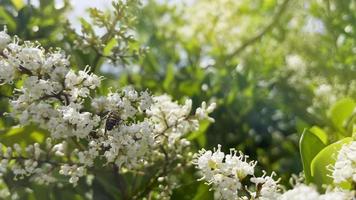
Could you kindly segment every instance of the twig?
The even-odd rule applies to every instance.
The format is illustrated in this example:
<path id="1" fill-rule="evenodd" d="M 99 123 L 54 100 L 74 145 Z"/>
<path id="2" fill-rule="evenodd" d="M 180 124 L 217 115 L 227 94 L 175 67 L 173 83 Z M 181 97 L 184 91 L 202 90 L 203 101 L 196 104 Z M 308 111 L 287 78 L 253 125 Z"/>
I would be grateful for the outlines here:
<path id="1" fill-rule="evenodd" d="M 121 199 L 126 200 L 128 200 L 129 199 L 127 195 L 126 186 L 125 182 L 123 178 L 120 174 L 118 166 L 115 164 L 113 164 L 113 170 L 115 179 L 117 182 L 121 195 Z"/>
<path id="2" fill-rule="evenodd" d="M 262 38 L 266 33 L 272 30 L 274 26 L 278 24 L 279 20 L 285 11 L 290 0 L 285 0 L 280 7 L 276 14 L 273 18 L 271 22 L 263 29 L 257 34 L 246 41 L 239 47 L 233 52 L 227 56 L 227 59 L 230 59 L 239 54 L 246 48 L 250 45 L 256 42 Z"/>

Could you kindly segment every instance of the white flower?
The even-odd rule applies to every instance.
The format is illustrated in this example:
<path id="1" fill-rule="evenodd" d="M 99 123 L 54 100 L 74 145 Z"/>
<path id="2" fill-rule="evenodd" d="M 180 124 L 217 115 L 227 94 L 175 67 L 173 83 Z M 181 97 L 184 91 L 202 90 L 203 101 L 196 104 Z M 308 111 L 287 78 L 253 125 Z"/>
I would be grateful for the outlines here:
<path id="1" fill-rule="evenodd" d="M 306 72 L 306 65 L 304 60 L 298 55 L 292 54 L 294 55 L 287 55 L 286 57 L 286 61 L 288 70 L 299 73 L 299 75 L 304 75 Z"/>
<path id="2" fill-rule="evenodd" d="M 7 44 L 10 43 L 11 39 L 11 38 L 7 33 L 7 31 L 5 27 L 3 31 L 0 31 L 0 51 L 2 51 L 5 47 L 6 49 Z"/>
<path id="3" fill-rule="evenodd" d="M 98 113 L 104 113 L 106 111 L 113 110 L 107 107 L 112 106 L 110 106 L 110 102 L 109 102 L 107 97 L 102 96 L 100 97 L 99 97 L 92 99 L 91 105 L 95 112 Z"/>
<path id="4" fill-rule="evenodd" d="M 65 83 L 67 88 L 71 88 L 74 87 L 74 86 L 79 84 L 82 80 L 82 78 L 76 75 L 74 71 L 72 70 L 71 70 L 66 74 L 65 79 Z"/>
<path id="5" fill-rule="evenodd" d="M 227 177 L 221 174 L 217 174 L 213 176 L 213 181 L 214 186 L 216 199 L 220 199 L 233 200 L 238 199 L 238 189 L 242 188 L 241 187 L 241 183 L 235 179 L 233 178 Z"/>
<path id="6" fill-rule="evenodd" d="M 90 167 L 93 166 L 94 162 L 94 160 L 99 154 L 99 153 L 96 148 L 90 148 L 89 151 L 84 151 L 78 152 L 78 158 L 80 163 Z"/>
<path id="7" fill-rule="evenodd" d="M 319 194 L 314 187 L 305 185 L 303 184 L 298 184 L 300 185 L 296 185 L 293 189 L 289 190 L 280 196 L 279 200 L 318 200 L 319 196 Z"/>
<path id="8" fill-rule="evenodd" d="M 211 150 L 206 151 L 205 149 L 200 150 L 197 159 L 195 160 L 195 164 L 196 164 L 198 169 L 201 170 L 204 176 L 204 179 L 207 179 L 209 182 L 209 179 L 211 179 L 213 174 L 212 171 L 221 169 L 223 164 L 223 160 L 225 156 L 226 155 L 222 152 L 221 151 L 221 145 L 218 145 L 218 148 L 213 151 L 215 152 L 209 151 Z"/>
<path id="9" fill-rule="evenodd" d="M 139 106 L 142 111 L 147 109 L 152 105 L 153 101 L 153 100 L 149 92 L 145 91 L 144 91 L 140 93 L 140 104 Z"/>
<path id="10" fill-rule="evenodd" d="M 256 163 L 255 161 L 247 162 L 247 156 L 243 155 L 242 153 L 238 154 L 236 150 L 231 150 L 230 153 L 225 155 L 221 150 L 221 144 L 213 151 L 207 151 L 204 149 L 200 150 L 193 163 L 199 170 L 202 175 L 201 180 L 205 180 L 214 189 L 216 198 L 229 200 L 232 199 L 238 199 L 238 192 L 243 186 L 241 182 L 248 175 L 253 175 Z"/>
<path id="11" fill-rule="evenodd" d="M 64 141 L 61 143 L 57 144 L 52 147 L 52 151 L 56 154 L 54 155 L 60 156 L 64 156 L 66 151 L 67 145 L 68 144 Z"/>
<path id="12" fill-rule="evenodd" d="M 40 69 L 45 59 L 44 52 L 44 50 L 37 47 L 33 47 L 33 44 L 31 44 L 28 42 L 25 43 L 26 47 L 22 48 L 20 52 L 18 53 L 18 57 L 22 62 L 23 67 L 24 67 L 29 70 L 36 72 L 40 71 Z"/>
<path id="13" fill-rule="evenodd" d="M 78 72 L 78 76 L 79 76 L 81 81 L 83 81 L 83 83 L 82 83 L 84 87 L 89 87 L 87 88 L 94 89 L 101 85 L 101 78 L 94 74 L 90 72 L 91 68 L 88 66 L 86 66 L 84 70 Z"/>
<path id="14" fill-rule="evenodd" d="M 253 175 L 254 173 L 254 167 L 258 163 L 254 161 L 248 162 L 247 161 L 248 156 L 243 155 L 241 151 L 238 156 L 237 150 L 231 149 L 229 155 L 228 153 L 225 157 L 225 161 L 224 170 L 238 178 L 241 182 L 247 175 Z"/>
<path id="15" fill-rule="evenodd" d="M 25 160 L 24 163 L 24 168 L 28 174 L 32 174 L 34 173 L 37 166 L 38 166 L 38 162 L 37 161 L 28 159 L 29 160 Z"/>
<path id="16" fill-rule="evenodd" d="M 73 165 L 71 166 L 67 164 L 63 164 L 65 165 L 62 165 L 60 170 L 59 173 L 65 176 L 70 176 L 69 182 L 75 186 L 76 186 L 78 181 L 79 181 L 79 178 L 85 175 L 86 175 L 86 168 L 85 168 L 82 166 Z"/>
<path id="17" fill-rule="evenodd" d="M 11 83 L 13 79 L 14 79 L 16 74 L 16 70 L 13 65 L 11 65 L 7 62 L 4 60 L 0 60 L 0 81 L 6 83 Z M 0 50 L 1 48 L 1 43 L 0 45 Z"/>
<path id="18" fill-rule="evenodd" d="M 123 90 L 125 97 L 126 97 L 131 101 L 136 101 L 138 97 L 138 95 L 137 91 L 136 91 L 131 87 L 127 87 Z"/>
<path id="19" fill-rule="evenodd" d="M 344 191 L 341 190 L 337 191 L 327 191 L 325 194 L 321 195 L 320 194 L 319 200 L 354 200 L 355 192 L 356 191 Z"/>
<path id="20" fill-rule="evenodd" d="M 334 180 L 335 183 L 339 183 L 347 181 L 351 181 L 356 182 L 356 142 L 354 141 L 349 144 L 345 144 L 341 149 L 338 154 L 337 159 L 335 163 L 333 172 L 332 176 Z"/>
<path id="21" fill-rule="evenodd" d="M 0 164 L 0 175 L 1 175 L 6 172 L 7 172 L 7 168 L 9 164 L 9 160 L 7 159 L 1 159 Z"/>
<path id="22" fill-rule="evenodd" d="M 264 173 L 263 176 L 259 177 L 253 177 L 249 180 L 253 183 L 255 183 L 257 189 L 260 186 L 262 186 L 260 192 L 259 190 L 260 195 L 259 198 L 261 200 L 275 200 L 279 198 L 280 196 L 280 189 L 281 189 L 278 183 L 279 181 L 279 179 L 274 181 L 273 176 L 275 176 L 275 173 L 272 173 L 271 176 L 266 176 L 266 172 L 262 172 Z"/>
<path id="23" fill-rule="evenodd" d="M 38 184 L 43 185 L 48 185 L 57 181 L 57 179 L 46 171 L 41 168 L 37 168 L 37 170 L 35 174 L 32 178 L 32 180 Z"/>
<path id="24" fill-rule="evenodd" d="M 306 185 L 304 184 L 298 184 L 292 189 L 287 191 L 278 198 L 278 200 L 352 200 L 354 199 L 355 191 L 347 191 L 340 189 L 337 188 L 333 190 L 327 190 L 325 194 L 319 194 L 316 189 L 315 187 Z"/>
<path id="25" fill-rule="evenodd" d="M 208 106 L 207 108 L 206 103 L 207 102 L 202 102 L 201 108 L 200 106 L 196 111 L 196 115 L 198 118 L 198 119 L 202 120 L 206 119 L 212 122 L 216 121 L 212 118 L 207 115 L 210 114 L 216 107 L 216 103 L 213 103 Z"/>
<path id="26" fill-rule="evenodd" d="M 80 104 L 79 104 L 72 103 L 67 106 L 63 106 L 59 108 L 63 115 L 63 126 L 65 126 L 69 123 L 70 126 L 72 126 L 72 132 L 61 136 L 61 137 L 74 136 L 78 137 L 79 138 L 83 138 L 87 136 L 96 126 L 98 126 L 100 119 L 99 117 L 88 112 L 80 112 L 81 106 Z M 58 121 L 58 123 L 62 123 L 60 122 Z"/>

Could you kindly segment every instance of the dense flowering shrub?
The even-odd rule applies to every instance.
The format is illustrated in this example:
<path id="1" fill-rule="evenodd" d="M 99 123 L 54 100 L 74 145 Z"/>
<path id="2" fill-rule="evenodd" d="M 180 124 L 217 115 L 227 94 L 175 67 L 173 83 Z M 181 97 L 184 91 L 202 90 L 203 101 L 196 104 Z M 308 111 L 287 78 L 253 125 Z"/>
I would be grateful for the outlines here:
<path id="1" fill-rule="evenodd" d="M 208 105 L 204 102 L 192 115 L 192 101 L 188 99 L 183 105 L 173 101 L 168 95 L 154 96 L 147 91 L 139 92 L 129 87 L 110 92 L 105 96 L 98 95 L 96 90 L 100 85 L 103 78 L 90 72 L 90 67 L 86 67 L 83 71 L 76 72 L 70 69 L 70 64 L 65 54 L 58 49 L 47 51 L 38 44 L 26 41 L 22 43 L 18 37 L 11 39 L 4 29 L 0 34 L 0 79 L 3 84 L 9 84 L 15 86 L 10 102 L 12 110 L 9 115 L 18 120 L 20 126 L 35 124 L 49 132 L 44 144 L 37 143 L 24 147 L 16 143 L 12 146 L 0 145 L 0 172 L 3 174 L 9 171 L 14 174 L 14 179 L 22 179 L 27 177 L 31 180 L 40 184 L 47 184 L 56 183 L 60 175 L 69 176 L 69 182 L 75 186 L 81 177 L 89 175 L 92 168 L 99 163 L 103 165 L 113 165 L 115 172 L 130 171 L 135 172 L 159 162 L 164 161 L 164 168 L 175 161 L 190 158 L 184 155 L 189 147 L 189 141 L 183 137 L 189 132 L 197 130 L 201 120 L 214 121 L 207 115 L 215 109 L 215 103 Z M 165 173 L 159 178 L 164 179 Z"/>
<path id="2" fill-rule="evenodd" d="M 0 83 L 14 89 L 8 98 L 12 110 L 7 114 L 22 127 L 36 126 L 45 131 L 47 138 L 42 142 L 29 145 L 0 143 L 0 198 L 16 198 L 16 192 L 1 188 L 6 180 L 1 178 L 9 174 L 17 181 L 27 180 L 33 183 L 47 186 L 68 184 L 70 188 L 78 188 L 85 181 L 92 189 L 96 178 L 104 174 L 97 173 L 98 168 L 110 169 L 119 181 L 112 184 L 120 191 L 118 199 L 168 199 L 174 196 L 172 190 L 182 187 L 174 174 L 181 173 L 190 176 L 187 166 L 195 165 L 201 175 L 200 179 L 209 185 L 214 192 L 216 199 L 240 199 L 281 200 L 288 199 L 344 200 L 355 199 L 355 142 L 348 142 L 330 151 L 329 144 L 345 137 L 349 138 L 354 120 L 350 116 L 355 106 L 352 99 L 339 100 L 346 96 L 354 96 L 355 81 L 343 81 L 323 75 L 305 78 L 316 74 L 310 72 L 309 60 L 298 52 L 285 52 L 275 57 L 262 47 L 261 56 L 265 51 L 272 60 L 276 57 L 285 57 L 285 67 L 275 71 L 282 78 L 287 77 L 286 83 L 299 91 L 309 88 L 313 98 L 298 92 L 304 101 L 296 100 L 308 104 L 304 99 L 310 99 L 312 104 L 307 107 L 295 106 L 296 110 L 306 111 L 317 116 L 326 115 L 335 135 L 325 138 L 321 129 L 309 135 L 309 140 L 302 137 L 302 141 L 314 150 L 312 156 L 301 144 L 305 180 L 297 181 L 288 190 L 276 173 L 261 172 L 255 167 L 263 164 L 252 160 L 246 155 L 234 149 L 227 154 L 223 153 L 221 145 L 212 151 L 202 149 L 194 158 L 187 134 L 197 130 L 201 121 L 215 121 L 209 115 L 215 108 L 215 104 L 208 105 L 204 102 L 193 112 L 191 100 L 186 100 L 184 104 L 179 104 L 166 95 L 156 96 L 145 90 L 139 92 L 130 87 L 101 91 L 103 78 L 93 73 L 104 58 L 115 63 L 128 63 L 129 58 L 135 58 L 145 50 L 133 45 L 133 30 L 129 27 L 134 16 L 128 15 L 126 3 L 114 4 L 115 10 L 113 14 L 107 14 L 94 8 L 90 10 L 93 26 L 82 18 L 82 34 L 75 37 L 74 48 L 89 55 L 82 58 L 94 57 L 91 66 L 76 72 L 72 62 L 60 49 L 45 50 L 40 44 L 9 37 L 6 30 L 0 32 Z M 280 28 L 270 28 L 277 26 L 290 1 L 286 0 L 281 3 L 273 20 L 255 36 L 241 43 L 251 30 L 262 25 L 256 21 L 265 22 L 265 17 L 237 15 L 233 11 L 243 11 L 248 1 L 236 2 L 229 0 L 219 2 L 197 1 L 187 9 L 182 9 L 184 25 L 179 29 L 174 24 L 174 17 L 164 14 L 158 29 L 164 32 L 154 31 L 160 37 L 147 37 L 156 40 L 163 36 L 171 42 L 170 32 L 184 37 L 173 43 L 180 55 L 167 59 L 159 50 L 157 54 L 165 63 L 178 57 L 174 70 L 186 70 L 193 81 L 182 84 L 171 76 L 184 80 L 184 76 L 168 71 L 162 86 L 167 92 L 178 88 L 184 94 L 196 99 L 199 88 L 208 95 L 202 98 L 216 98 L 220 105 L 240 105 L 235 110 L 239 113 L 250 113 L 243 108 L 252 108 L 258 112 L 258 118 L 270 118 L 279 123 L 264 122 L 260 125 L 268 125 L 268 133 L 278 135 L 272 139 L 276 144 L 284 140 L 279 131 L 290 132 L 284 119 L 286 111 L 277 106 L 278 110 L 261 115 L 269 106 L 252 104 L 255 94 L 268 94 L 268 98 L 260 97 L 258 101 L 264 102 L 268 99 L 276 102 L 277 91 L 273 85 L 279 80 L 270 80 L 271 74 L 266 74 L 267 79 L 252 75 L 246 83 L 256 82 L 256 88 L 266 88 L 253 92 L 240 93 L 245 87 L 229 88 L 238 85 L 226 78 L 226 73 L 241 81 L 248 74 L 263 74 L 250 69 L 256 59 L 250 44 L 260 40 L 266 32 L 278 32 Z M 228 116 L 236 121 L 221 123 L 223 128 L 226 124 L 233 126 L 232 130 L 241 133 L 248 131 L 248 137 L 263 141 L 255 123 L 245 127 L 242 123 L 248 119 Z M 121 181 L 126 174 L 143 176 L 148 173 L 149 180 L 143 189 L 132 192 Z M 144 87 L 148 76 L 147 69 L 140 71 L 143 75 L 130 77 L 128 82 Z M 287 47 L 265 37 L 274 45 L 267 45 L 277 52 Z M 321 169 L 327 168 L 328 172 L 318 171 L 325 156 L 335 162 L 329 165 L 321 165 Z M 105 29 L 106 34 L 100 36 L 95 34 L 95 26 Z M 198 57 L 194 59 L 194 51 L 189 50 L 197 43 L 199 47 Z M 202 66 L 194 70 L 197 75 L 192 75 L 186 60 L 194 67 Z M 279 65 L 264 58 L 263 65 Z M 211 39 L 218 45 L 206 46 L 206 41 Z M 217 129 L 212 129 L 214 142 L 220 142 L 215 135 Z M 210 22 L 218 18 L 216 23 L 202 23 L 202 18 Z M 235 56 L 245 49 L 245 54 L 240 58 Z M 198 191 L 194 199 L 204 199 Z M 254 149 L 255 145 L 245 142 L 249 149 Z M 85 198 L 93 199 L 93 195 L 85 193 Z M 265 12 L 271 12 L 273 6 L 269 5 Z M 221 91 L 221 85 L 227 85 L 228 89 Z M 247 102 L 234 101 L 235 96 Z M 332 180 L 317 180 L 322 176 Z M 154 78 L 161 71 L 153 71 Z M 335 109 L 327 109 L 336 103 Z M 275 159 L 265 154 L 266 159 Z M 284 21 L 291 21 L 287 15 Z M 151 21 L 155 18 L 144 16 Z M 221 56 L 218 60 L 215 51 Z M 204 142 L 199 141 L 201 146 L 205 146 Z M 297 26 L 286 28 L 294 30 Z M 244 127 L 242 132 L 237 127 Z M 230 93 L 221 96 L 225 91 Z"/>
<path id="3" fill-rule="evenodd" d="M 0 173 L 4 174 L 10 171 L 16 180 L 26 178 L 39 184 L 56 184 L 60 176 L 68 176 L 68 182 L 76 186 L 81 177 L 88 176 L 97 164 L 112 165 L 117 174 L 126 171 L 137 172 L 164 160 L 164 173 L 156 179 L 162 181 L 168 176 L 166 168 L 175 166 L 168 164 L 175 161 L 179 163 L 190 162 L 189 150 L 190 142 L 184 137 L 187 133 L 197 130 L 201 120 L 215 121 L 208 114 L 215 110 L 215 103 L 208 105 L 204 102 L 192 115 L 192 101 L 188 100 L 182 105 L 175 102 L 167 95 L 153 96 L 147 91 L 138 92 L 129 86 L 115 92 L 111 91 L 106 95 L 99 95 L 96 90 L 100 85 L 103 78 L 91 73 L 89 67 L 77 72 L 71 70 L 69 60 L 60 49 L 47 51 L 38 44 L 27 41 L 22 42 L 16 37 L 12 39 L 5 30 L 0 32 L 0 79 L 3 84 L 14 85 L 13 95 L 10 99 L 11 111 L 9 115 L 18 120 L 20 126 L 35 124 L 48 132 L 48 137 L 43 144 L 35 143 L 25 147 L 16 143 L 12 146 L 0 145 Z M 200 180 L 204 180 L 215 192 L 215 199 L 224 199 L 297 200 L 301 199 L 322 200 L 350 200 L 355 198 L 356 168 L 356 142 L 353 141 L 343 145 L 337 155 L 335 164 L 330 167 L 334 184 L 327 185 L 326 192 L 319 192 L 316 187 L 297 181 L 292 189 L 287 190 L 284 186 L 280 185 L 275 173 L 258 175 L 255 171 L 256 161 L 250 161 L 248 156 L 233 149 L 227 154 L 221 151 L 221 145 L 212 151 L 203 149 L 193 158 L 193 163 L 202 175 Z M 169 198 L 171 188 L 162 186 L 165 191 L 160 198 Z M 345 188 L 341 183 L 348 183 L 352 187 Z M 9 194 L 2 191 L 2 197 Z"/>

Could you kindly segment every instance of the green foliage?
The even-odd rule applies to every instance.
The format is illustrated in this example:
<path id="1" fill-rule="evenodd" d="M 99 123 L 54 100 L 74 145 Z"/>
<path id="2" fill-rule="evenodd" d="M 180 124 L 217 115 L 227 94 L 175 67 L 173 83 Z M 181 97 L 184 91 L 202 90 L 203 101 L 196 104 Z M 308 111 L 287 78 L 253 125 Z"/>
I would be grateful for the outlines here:
<path id="1" fill-rule="evenodd" d="M 3 131 L 1 135 L 0 134 L 1 142 L 11 145 L 17 143 L 25 147 L 27 143 L 28 144 L 35 143 L 35 142 L 39 143 L 43 142 L 44 139 L 46 134 L 43 130 L 39 130 L 36 126 L 27 126 L 23 127 L 14 127 L 10 129 L 7 131 Z"/>
<path id="2" fill-rule="evenodd" d="M 75 45 L 69 50 L 74 53 L 75 57 L 73 58 L 76 63 L 83 65 L 89 64 L 94 72 L 97 67 L 102 66 L 105 62 L 107 60 L 116 64 L 124 66 L 131 64 L 131 60 L 136 60 L 146 52 L 145 48 L 140 48 L 137 43 L 133 35 L 133 25 L 139 4 L 139 0 L 130 0 L 125 2 L 121 1 L 114 2 L 113 0 L 111 12 L 105 12 L 95 8 L 89 8 L 88 10 L 90 17 L 90 22 L 83 18 L 80 19 L 81 25 L 81 33 L 77 34 L 74 30 L 70 30 L 71 38 Z M 103 30 L 105 34 L 99 34 L 97 30 Z"/>
<path id="3" fill-rule="evenodd" d="M 321 129 L 317 127 L 313 127 L 313 128 L 304 131 L 301 137 L 299 147 L 303 165 L 304 172 L 307 183 L 310 183 L 312 180 L 311 168 L 311 164 L 314 158 L 327 144 L 327 134 Z"/>
<path id="4" fill-rule="evenodd" d="M 339 150 L 341 149 L 342 145 L 354 140 L 350 137 L 352 134 L 349 126 L 354 127 L 355 125 L 354 121 L 352 120 L 355 107 L 356 106 L 354 100 L 349 98 L 339 99 L 334 105 L 332 105 L 328 112 L 328 117 L 331 121 L 330 126 L 331 130 L 328 134 L 322 129 L 316 126 L 304 131 L 300 139 L 300 152 L 303 164 L 304 174 L 307 182 L 316 184 L 321 189 L 323 185 L 328 185 L 333 184 L 331 176 L 331 167 L 335 162 Z M 344 187 L 349 187 L 348 185 L 344 185 Z"/>
<path id="5" fill-rule="evenodd" d="M 55 0 L 40 0 L 38 6 L 29 5 L 25 0 L 2 0 L 0 8 L 0 25 L 7 25 L 8 31 L 11 35 L 17 35 L 22 38 L 28 40 L 39 41 L 42 45 L 46 47 L 53 46 L 57 46 L 64 47 L 65 43 L 62 39 L 63 39 L 65 31 L 66 23 L 66 19 L 65 17 L 69 8 L 69 2 L 66 0 L 63 1 L 63 6 L 57 9 L 55 5 Z"/>
<path id="6" fill-rule="evenodd" d="M 328 114 L 333 124 L 339 132 L 346 136 L 351 136 L 352 121 L 355 116 L 354 111 L 356 107 L 356 103 L 353 99 L 347 98 L 340 100 L 331 107 Z"/>
<path id="7" fill-rule="evenodd" d="M 201 123 L 200 122 L 200 126 L 199 130 L 196 131 L 191 133 L 191 134 L 187 136 L 187 139 L 192 141 L 196 140 L 199 145 L 199 147 L 204 148 L 202 147 L 206 146 L 206 140 L 205 133 L 207 129 L 208 129 L 211 124 L 212 123 L 206 120 Z"/>
<path id="8" fill-rule="evenodd" d="M 10 34 L 15 34 L 27 40 L 38 40 L 45 46 L 61 46 L 70 56 L 73 67 L 91 65 L 96 73 L 102 73 L 106 78 L 98 93 L 106 94 L 111 86 L 115 88 L 129 84 L 140 90 L 148 89 L 154 93 L 167 93 L 179 100 L 191 97 L 195 108 L 200 101 L 217 101 L 218 107 L 214 113 L 215 123 L 204 122 L 199 130 L 187 136 L 197 149 L 201 147 L 209 148 L 221 143 L 225 148 L 235 147 L 259 161 L 259 166 L 269 172 L 275 171 L 284 178 L 281 182 L 287 182 L 291 173 L 297 173 L 303 169 L 307 182 L 315 183 L 319 186 L 330 182 L 329 172 L 326 167 L 334 162 L 331 155 L 335 155 L 341 144 L 349 142 L 355 123 L 356 92 L 355 73 L 356 58 L 354 54 L 356 43 L 356 5 L 353 0 L 305 1 L 244 1 L 224 3 L 216 1 L 219 6 L 210 11 L 204 8 L 212 1 L 203 0 L 186 7 L 160 1 L 150 0 L 141 6 L 138 0 L 129 0 L 127 5 L 115 2 L 111 10 L 106 12 L 93 8 L 89 9 L 90 20 L 81 19 L 81 31 L 74 31 L 65 17 L 69 8 L 68 1 L 61 9 L 56 9 L 54 0 L 41 0 L 38 7 L 31 6 L 20 0 L 3 0 L 0 4 L 0 25 L 6 24 Z M 12 143 L 19 140 L 24 145 L 40 140 L 46 133 L 33 127 L 10 128 L 17 123 L 4 114 L 8 109 L 7 96 L 11 95 L 13 89 L 0 85 L 1 141 Z M 182 187 L 174 191 L 173 199 L 212 199 L 207 186 L 195 182 L 194 171 L 182 174 Z M 41 187 L 33 186 L 34 194 L 28 195 L 28 199 L 84 199 L 79 195 L 88 189 L 84 183 L 73 192 L 71 188 L 62 188 L 59 194 L 54 187 L 48 193 Z M 94 194 L 97 199 L 119 199 L 120 191 L 115 187 L 112 175 L 100 172 L 103 176 L 94 182 Z M 137 180 L 141 187 L 149 182 L 149 177 L 142 177 Z M 8 180 L 4 187 L 24 187 Z M 108 66 L 118 69 L 118 73 L 103 70 Z M 99 35 L 98 28 L 105 33 Z M 330 87 L 325 94 L 323 89 Z M 231 16 L 223 17 L 227 12 Z"/>

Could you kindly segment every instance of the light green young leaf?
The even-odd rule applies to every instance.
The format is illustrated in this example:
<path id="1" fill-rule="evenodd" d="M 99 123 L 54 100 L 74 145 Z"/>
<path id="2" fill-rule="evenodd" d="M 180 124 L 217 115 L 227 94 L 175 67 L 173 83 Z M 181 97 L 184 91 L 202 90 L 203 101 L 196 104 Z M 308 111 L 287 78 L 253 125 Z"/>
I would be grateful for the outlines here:
<path id="1" fill-rule="evenodd" d="M 17 11 L 23 8 L 25 5 L 23 1 L 24 0 L 11 0 L 12 3 L 15 7 Z"/>
<path id="2" fill-rule="evenodd" d="M 116 38 L 112 38 L 106 45 L 104 48 L 103 53 L 104 56 L 109 56 L 111 53 L 111 51 L 117 44 L 118 43 Z"/>
<path id="3" fill-rule="evenodd" d="M 5 144 L 10 145 L 14 145 L 12 144 L 17 143 L 23 146 L 37 142 L 39 143 L 43 142 L 44 139 L 46 134 L 44 131 L 38 129 L 38 128 L 31 126 L 27 126 L 23 127 L 14 127 L 10 129 L 5 133 L 1 135 L 0 136 L 0 141 Z"/>
<path id="4" fill-rule="evenodd" d="M 167 67 L 166 74 L 165 78 L 163 82 L 163 86 L 165 90 L 169 91 L 170 87 L 171 89 L 172 82 L 174 79 L 174 66 L 172 65 L 168 65 Z"/>
<path id="5" fill-rule="evenodd" d="M 7 28 L 11 30 L 11 29 L 15 29 L 17 25 L 16 26 L 16 22 L 13 16 L 10 15 L 5 9 L 5 8 L 0 6 L 0 22 L 1 24 L 5 24 L 7 27 Z M 1 30 L 3 29 L 3 26 L 0 26 Z"/>
<path id="6" fill-rule="evenodd" d="M 211 123 L 207 120 L 205 120 L 200 123 L 199 130 L 196 131 L 191 133 L 187 138 L 187 139 L 191 141 L 195 139 L 197 140 L 200 146 L 200 147 L 204 147 L 206 143 L 206 138 L 205 134 L 204 134 L 209 127 Z"/>
<path id="7" fill-rule="evenodd" d="M 321 129 L 320 128 L 315 126 L 310 129 L 304 131 L 300 139 L 300 143 L 299 144 L 301 157 L 305 176 L 307 184 L 313 181 L 310 167 L 313 159 L 327 144 L 327 136 L 325 132 Z"/>
<path id="8" fill-rule="evenodd" d="M 356 106 L 356 104 L 354 100 L 350 98 L 345 98 L 340 100 L 332 106 L 328 112 L 329 117 L 337 129 L 343 133 L 345 133 L 345 123 L 352 114 Z"/>
<path id="9" fill-rule="evenodd" d="M 210 192 L 209 191 L 209 186 L 208 186 L 205 184 L 200 184 L 197 191 L 195 196 L 194 196 L 193 200 L 205 200 L 212 199 L 212 196 Z"/>

